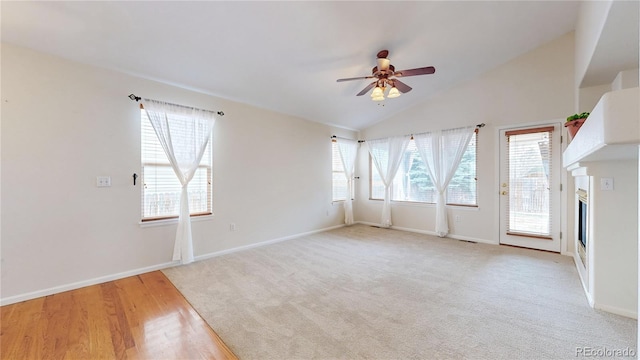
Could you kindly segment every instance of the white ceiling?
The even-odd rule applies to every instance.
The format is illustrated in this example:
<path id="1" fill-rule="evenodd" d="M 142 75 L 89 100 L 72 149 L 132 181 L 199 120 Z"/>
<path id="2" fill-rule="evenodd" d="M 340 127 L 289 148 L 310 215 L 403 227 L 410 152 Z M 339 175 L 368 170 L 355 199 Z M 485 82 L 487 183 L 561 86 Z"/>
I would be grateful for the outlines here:
<path id="1" fill-rule="evenodd" d="M 579 5 L 577 1 L 523 1 L 325 2 L 154 2 L 147 1 L 79 2 L 2 2 L 2 41 L 49 53 L 80 62 L 117 70 L 320 122 L 355 129 L 362 129 L 416 104 L 439 92 L 479 75 L 574 29 Z M 391 62 L 397 70 L 428 66 L 436 66 L 436 74 L 402 78 L 414 90 L 396 99 L 386 99 L 381 107 L 367 96 L 354 96 L 368 84 L 367 80 L 337 83 L 335 79 L 369 75 L 378 50 L 389 49 Z"/>

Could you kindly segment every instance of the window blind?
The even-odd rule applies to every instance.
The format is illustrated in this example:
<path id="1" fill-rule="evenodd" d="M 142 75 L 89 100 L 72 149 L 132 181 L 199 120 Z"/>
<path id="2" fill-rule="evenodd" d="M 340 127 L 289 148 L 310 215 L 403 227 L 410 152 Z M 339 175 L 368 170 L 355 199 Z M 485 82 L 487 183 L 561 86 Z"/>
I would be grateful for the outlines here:
<path id="1" fill-rule="evenodd" d="M 332 199 L 334 201 L 342 201 L 347 199 L 348 194 L 348 185 L 343 166 L 341 161 L 339 149 L 337 143 L 332 141 L 332 194 L 333 192 Z"/>
<path id="2" fill-rule="evenodd" d="M 178 217 L 180 200 L 181 185 L 173 170 L 152 126 L 145 111 L 141 109 L 141 158 L 142 174 L 141 178 L 143 188 L 141 205 L 142 221 L 162 219 Z M 210 140 L 197 170 L 188 186 L 189 198 L 189 206 L 191 215 L 207 215 L 212 213 L 212 165 L 211 140 Z M 169 121 L 181 121 L 180 117 L 173 117 L 169 116 Z M 174 132 L 171 136 L 186 136 L 178 132 Z"/>
<path id="3" fill-rule="evenodd" d="M 507 233 L 513 235 L 519 235 L 543 237 L 551 237 L 551 221 L 552 217 L 551 196 L 551 176 L 552 146 L 551 137 L 554 127 L 543 127 L 531 129 L 509 131 L 504 134 L 507 136 L 506 167 L 508 175 L 508 202 L 506 208 L 508 221 L 507 228 Z"/>

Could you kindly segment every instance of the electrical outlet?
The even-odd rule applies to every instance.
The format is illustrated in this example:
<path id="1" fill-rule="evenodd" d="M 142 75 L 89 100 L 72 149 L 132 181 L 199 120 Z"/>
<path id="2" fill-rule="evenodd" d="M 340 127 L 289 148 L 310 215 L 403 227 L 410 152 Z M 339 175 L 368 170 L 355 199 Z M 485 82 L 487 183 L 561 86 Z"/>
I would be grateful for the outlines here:
<path id="1" fill-rule="evenodd" d="M 98 176 L 96 182 L 97 187 L 110 187 L 111 185 L 111 178 L 108 176 Z"/>
<path id="2" fill-rule="evenodd" d="M 235 223 L 230 223 L 230 231 L 237 231 L 237 227 Z"/>
<path id="3" fill-rule="evenodd" d="M 459 215 L 455 215 L 455 221 L 456 223 L 460 222 L 460 216 Z"/>

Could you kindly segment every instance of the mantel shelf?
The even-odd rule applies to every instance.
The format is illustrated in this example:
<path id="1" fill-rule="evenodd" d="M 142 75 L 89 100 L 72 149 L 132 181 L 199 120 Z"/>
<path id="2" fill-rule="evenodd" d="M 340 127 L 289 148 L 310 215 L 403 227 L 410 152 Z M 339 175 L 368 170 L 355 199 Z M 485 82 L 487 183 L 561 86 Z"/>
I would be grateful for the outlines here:
<path id="1" fill-rule="evenodd" d="M 563 167 L 569 167 L 579 162 L 603 161 L 612 160 L 633 159 L 638 157 L 638 144 L 640 144 L 640 88 L 632 88 L 605 93 L 597 104 L 574 138 L 563 153 Z"/>

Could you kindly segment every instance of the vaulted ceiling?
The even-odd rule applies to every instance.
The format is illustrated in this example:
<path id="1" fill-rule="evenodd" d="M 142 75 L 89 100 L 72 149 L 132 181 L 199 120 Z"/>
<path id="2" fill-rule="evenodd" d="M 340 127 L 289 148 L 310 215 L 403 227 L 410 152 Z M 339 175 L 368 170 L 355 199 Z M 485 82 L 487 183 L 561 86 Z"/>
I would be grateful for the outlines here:
<path id="1" fill-rule="evenodd" d="M 354 129 L 362 129 L 426 100 L 435 94 L 477 76 L 574 29 L 579 5 L 578 1 L 520 1 L 328 2 L 180 2 L 124 1 L 102 2 L 3 2 L 1 6 L 2 18 L 2 41 L 88 64 L 116 70 L 319 122 Z M 335 79 L 370 75 L 378 50 L 389 49 L 391 62 L 398 70 L 427 66 L 435 66 L 436 74 L 402 78 L 414 90 L 395 99 L 373 102 L 368 95 L 355 97 L 370 81 L 365 80 L 337 83 Z"/>

